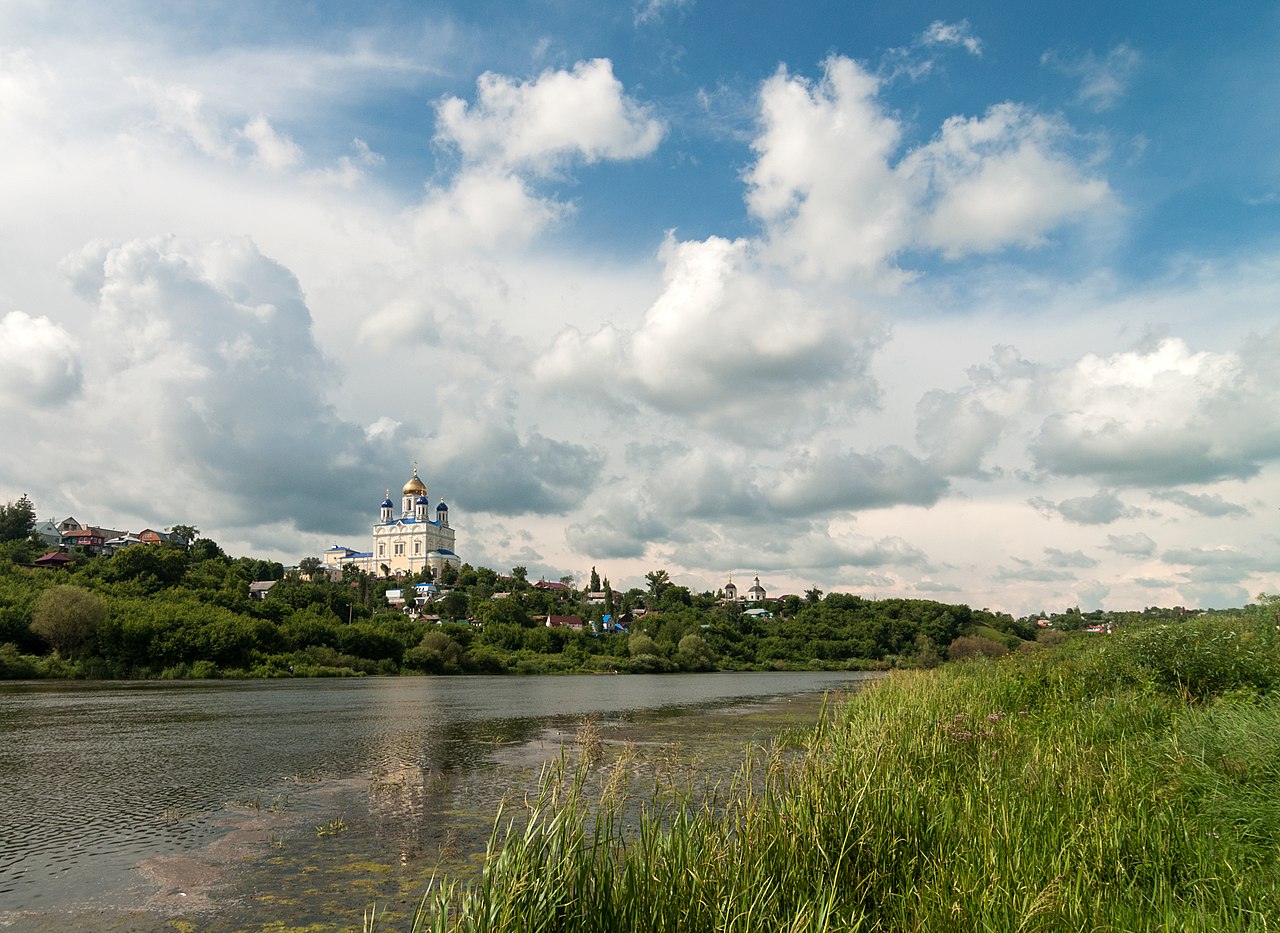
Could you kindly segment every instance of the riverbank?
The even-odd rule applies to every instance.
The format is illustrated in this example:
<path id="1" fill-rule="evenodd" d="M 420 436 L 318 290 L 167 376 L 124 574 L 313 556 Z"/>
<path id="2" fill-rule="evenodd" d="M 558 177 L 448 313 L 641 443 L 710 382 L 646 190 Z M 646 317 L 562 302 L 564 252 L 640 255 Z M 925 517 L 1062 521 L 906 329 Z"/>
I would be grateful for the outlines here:
<path id="1" fill-rule="evenodd" d="M 691 807 L 668 795 L 637 826 L 616 816 L 626 803 L 614 792 L 609 761 L 551 778 L 540 798 L 494 838 L 483 874 L 474 883 L 438 886 L 418 915 L 413 930 L 1101 930 L 1271 930 L 1280 911 L 1280 657 L 1270 619 L 1249 627 L 1207 624 L 1157 627 L 1097 644 L 1084 641 L 931 671 L 895 672 L 874 689 L 853 695 L 803 746 L 746 766 L 732 787 Z"/>

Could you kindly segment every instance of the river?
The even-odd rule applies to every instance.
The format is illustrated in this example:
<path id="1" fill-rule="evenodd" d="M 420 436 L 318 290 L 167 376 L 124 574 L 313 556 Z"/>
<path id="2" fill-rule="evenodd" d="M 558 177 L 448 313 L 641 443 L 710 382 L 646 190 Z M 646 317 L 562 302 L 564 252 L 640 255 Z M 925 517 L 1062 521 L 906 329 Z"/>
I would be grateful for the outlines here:
<path id="1" fill-rule="evenodd" d="M 748 745 L 766 743 L 780 730 L 814 723 L 825 691 L 850 688 L 868 674 L 782 672 L 647 676 L 425 677 L 227 682 L 0 682 L 0 930 L 301 930 L 349 929 L 369 903 L 409 912 L 438 866 L 473 867 L 500 800 L 534 792 L 541 767 L 572 743 L 585 721 L 604 747 L 626 749 L 637 775 L 715 779 L 734 770 Z"/>

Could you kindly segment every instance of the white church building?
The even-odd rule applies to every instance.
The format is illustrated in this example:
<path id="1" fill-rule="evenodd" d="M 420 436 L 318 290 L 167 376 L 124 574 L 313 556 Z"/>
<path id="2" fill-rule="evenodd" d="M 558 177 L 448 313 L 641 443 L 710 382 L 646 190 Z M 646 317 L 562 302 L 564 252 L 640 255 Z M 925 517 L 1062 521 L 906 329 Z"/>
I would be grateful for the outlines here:
<path id="1" fill-rule="evenodd" d="M 389 489 L 380 507 L 378 521 L 372 525 L 372 548 L 368 551 L 357 551 L 337 545 L 325 551 L 324 562 L 331 573 L 339 573 L 342 567 L 353 564 L 359 569 L 376 575 L 417 574 L 425 568 L 431 568 L 437 580 L 446 566 L 460 567 L 462 562 L 455 552 L 455 531 L 450 525 L 448 508 L 442 498 L 432 511 L 426 484 L 420 479 L 415 461 L 412 476 L 402 487 L 401 508 L 397 517 Z"/>

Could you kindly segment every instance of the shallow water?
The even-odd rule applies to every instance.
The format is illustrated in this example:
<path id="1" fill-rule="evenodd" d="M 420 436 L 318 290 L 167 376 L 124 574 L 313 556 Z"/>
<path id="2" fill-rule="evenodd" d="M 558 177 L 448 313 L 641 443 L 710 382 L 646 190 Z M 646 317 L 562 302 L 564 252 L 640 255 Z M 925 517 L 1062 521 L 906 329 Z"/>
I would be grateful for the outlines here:
<path id="1" fill-rule="evenodd" d="M 539 770 L 590 716 L 605 742 L 650 748 L 666 769 L 703 777 L 734 766 L 747 743 L 816 718 L 822 692 L 847 686 L 864 675 L 835 673 L 765 673 L 656 676 L 482 677 L 160 683 L 0 683 L 0 929 L 173 930 L 183 917 L 198 917 L 197 929 L 258 929 L 272 923 L 323 929 L 350 928 L 361 906 L 375 901 L 409 910 L 436 867 L 481 849 L 499 800 L 536 787 Z"/>

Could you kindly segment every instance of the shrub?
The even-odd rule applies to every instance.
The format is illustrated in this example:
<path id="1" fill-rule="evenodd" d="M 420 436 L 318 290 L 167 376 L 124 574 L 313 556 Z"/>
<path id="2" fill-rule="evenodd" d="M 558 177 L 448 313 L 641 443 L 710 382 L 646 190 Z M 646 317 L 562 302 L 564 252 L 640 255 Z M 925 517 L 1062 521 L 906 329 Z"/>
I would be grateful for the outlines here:
<path id="1" fill-rule="evenodd" d="M 58 585 L 44 591 L 36 601 L 31 628 L 61 654 L 68 657 L 74 657 L 91 646 L 108 614 L 107 603 L 102 597 L 81 587 L 70 585 Z"/>
<path id="2" fill-rule="evenodd" d="M 1110 653 L 1118 662 L 1134 665 L 1159 689 L 1194 700 L 1203 700 L 1235 690 L 1246 689 L 1265 691 L 1280 684 L 1280 654 L 1274 629 L 1266 624 L 1250 624 L 1238 617 L 1221 620 L 1201 618 L 1191 621 L 1161 625 L 1118 635 Z"/>
<path id="3" fill-rule="evenodd" d="M 983 657 L 990 658 L 996 658 L 1009 654 L 1009 648 L 1004 644 L 982 636 L 960 636 L 952 641 L 948 649 L 948 660 L 959 661 Z"/>

